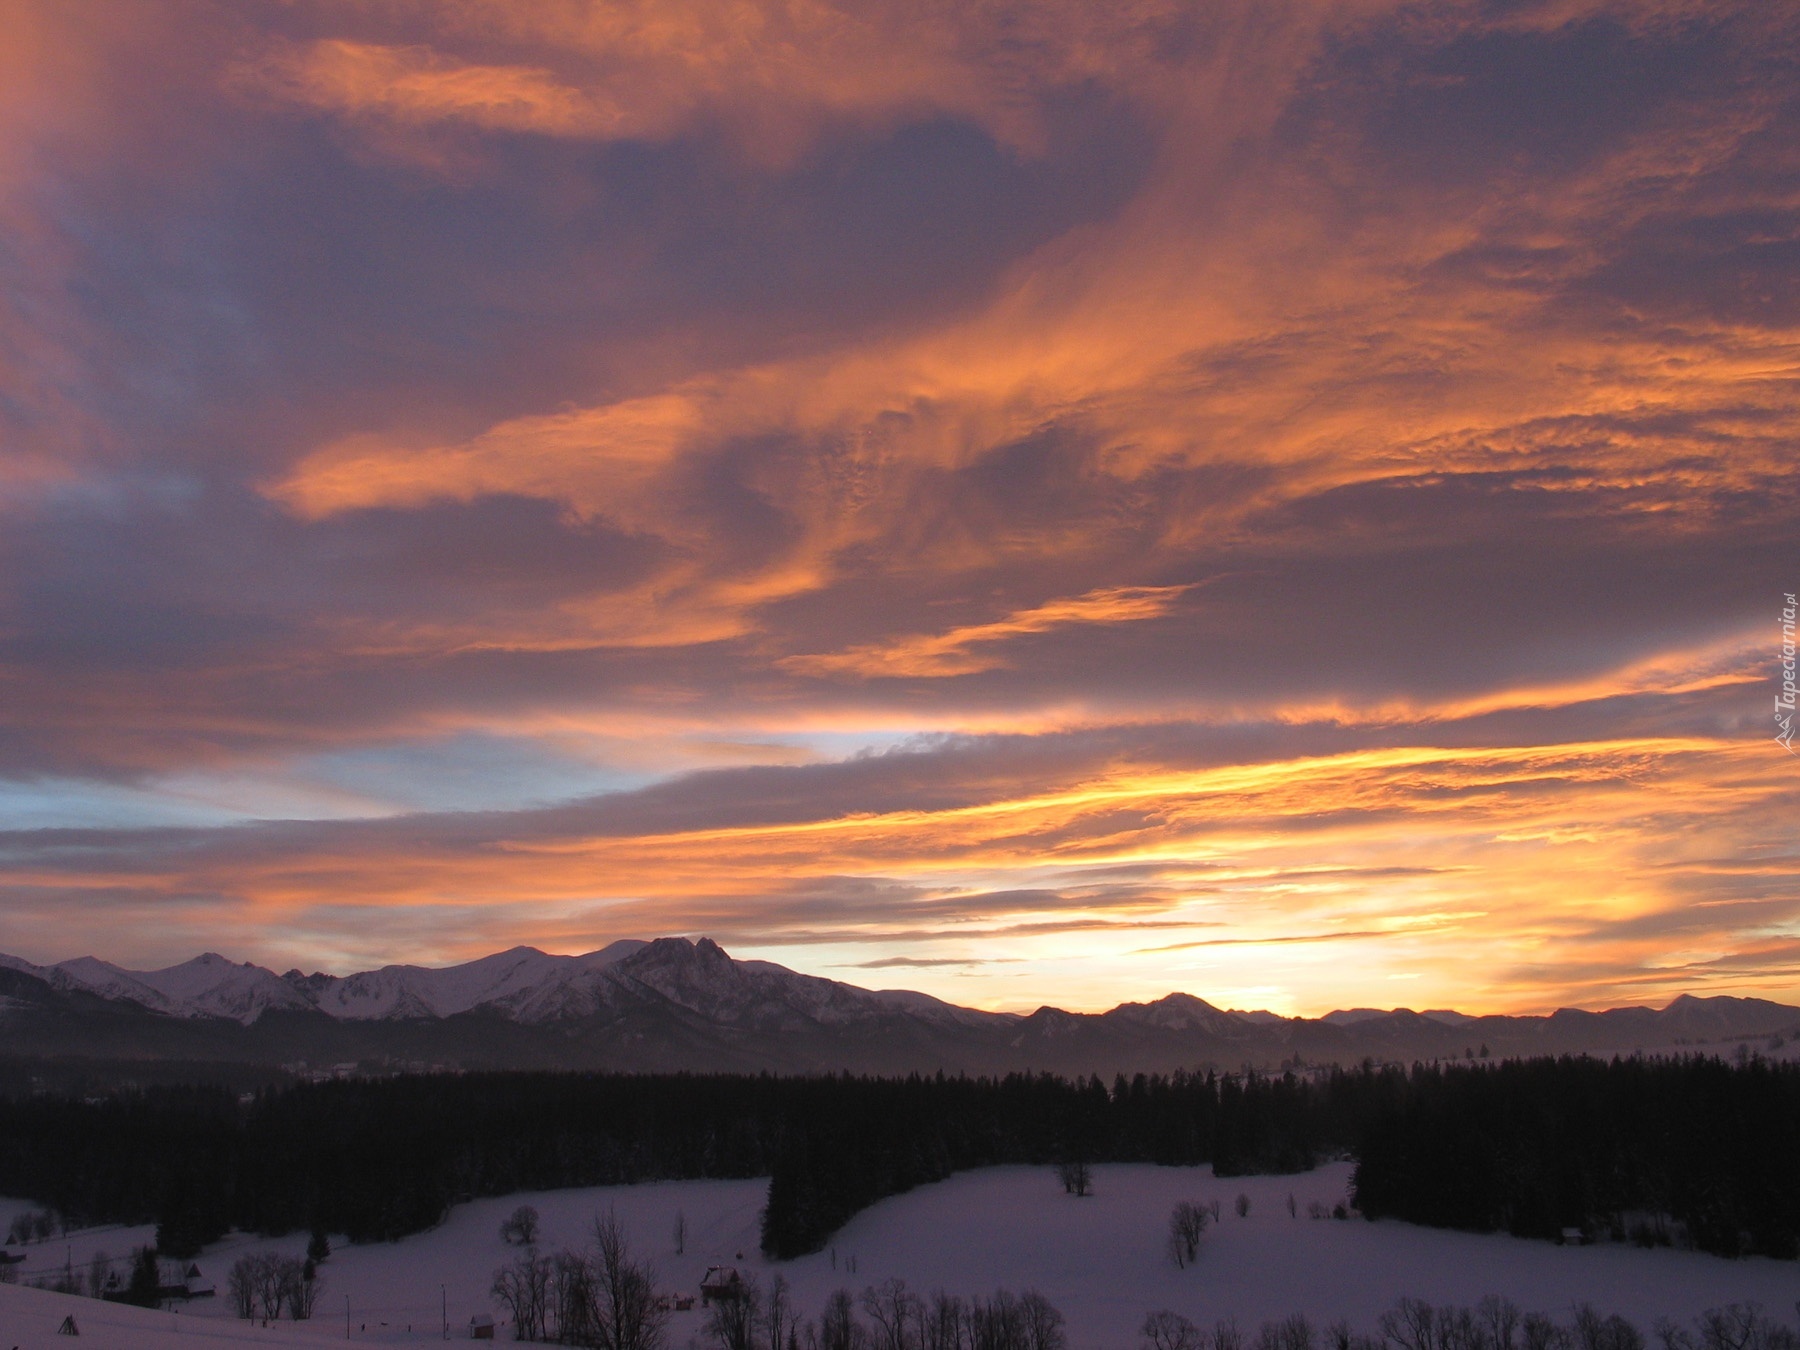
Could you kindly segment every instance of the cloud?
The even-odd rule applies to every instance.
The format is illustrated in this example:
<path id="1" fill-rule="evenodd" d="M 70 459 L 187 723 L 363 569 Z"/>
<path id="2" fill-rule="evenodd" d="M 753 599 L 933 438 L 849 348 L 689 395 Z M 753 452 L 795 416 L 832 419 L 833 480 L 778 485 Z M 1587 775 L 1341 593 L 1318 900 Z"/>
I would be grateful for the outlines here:
<path id="1" fill-rule="evenodd" d="M 0 946 L 43 933 L 181 958 L 190 944 L 377 961 L 416 946 L 449 957 L 532 938 L 573 948 L 627 932 L 712 931 L 766 954 L 900 970 L 998 1004 L 1050 987 L 1095 1004 L 1179 984 L 1298 1009 L 1376 1000 L 1388 973 L 1418 973 L 1439 1000 L 1521 1008 L 1665 986 L 1782 990 L 1784 764 L 1763 758 L 1773 604 L 1794 582 L 1796 28 L 1781 10 L 1747 4 L 1299 5 L 459 4 L 381 11 L 309 3 L 84 15 L 20 4 L 0 81 L 0 796 L 32 823 L 99 826 L 6 833 Z M 237 824 L 146 832 L 142 820 Z"/>
<path id="2" fill-rule="evenodd" d="M 969 674 L 1004 664 L 1000 657 L 969 650 L 1028 634 L 1042 633 L 1070 625 L 1106 625 L 1150 619 L 1164 615 L 1189 586 L 1164 587 L 1121 587 L 1098 590 L 1079 596 L 1053 600 L 989 623 L 964 626 L 936 635 L 924 635 L 887 644 L 858 647 L 841 653 L 785 657 L 779 664 L 801 674 L 902 677 Z"/>

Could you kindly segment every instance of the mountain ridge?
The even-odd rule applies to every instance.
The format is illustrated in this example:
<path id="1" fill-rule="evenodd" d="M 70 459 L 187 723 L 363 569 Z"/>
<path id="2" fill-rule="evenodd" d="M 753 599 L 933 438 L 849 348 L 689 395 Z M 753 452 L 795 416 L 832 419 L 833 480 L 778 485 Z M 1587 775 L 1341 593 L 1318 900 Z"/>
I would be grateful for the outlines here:
<path id="1" fill-rule="evenodd" d="M 1000 1072 L 1018 1070 L 1100 1073 L 1381 1062 L 1530 1054 L 1609 1053 L 1800 1036 L 1800 1009 L 1760 999 L 1680 995 L 1661 1010 L 1642 1006 L 1518 1016 L 1359 1008 L 1307 1019 L 1224 1009 L 1184 991 L 1091 1014 L 1044 1006 L 1026 1015 L 965 1008 L 914 991 L 870 990 L 761 961 L 734 959 L 709 938 L 622 939 L 594 952 L 565 957 L 522 946 L 443 969 L 399 964 L 343 976 L 274 971 L 212 952 L 158 971 L 132 971 L 89 956 L 44 966 L 0 954 L 0 1023 L 13 1054 L 362 1064 L 374 1067 L 557 1067 L 582 1069 L 815 1072 Z"/>

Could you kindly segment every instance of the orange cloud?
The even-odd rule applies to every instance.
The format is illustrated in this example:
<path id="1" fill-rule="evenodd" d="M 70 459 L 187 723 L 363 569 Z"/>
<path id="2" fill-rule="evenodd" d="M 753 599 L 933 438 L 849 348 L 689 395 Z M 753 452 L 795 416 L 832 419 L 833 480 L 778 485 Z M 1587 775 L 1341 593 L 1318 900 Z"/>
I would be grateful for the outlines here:
<path id="1" fill-rule="evenodd" d="M 1161 617 L 1191 586 L 1162 587 L 1121 587 L 1096 590 L 1079 596 L 1056 599 L 988 623 L 963 626 L 941 633 L 852 648 L 840 653 L 787 657 L 778 664 L 799 674 L 851 676 L 869 678 L 884 676 L 937 676 L 967 674 L 1007 665 L 1006 659 L 998 653 L 971 650 L 1027 634 L 1041 633 L 1072 625 L 1108 625 Z"/>
<path id="2" fill-rule="evenodd" d="M 241 75 L 260 82 L 275 94 L 327 111 L 418 124 L 453 121 L 496 130 L 599 136 L 618 134 L 627 127 L 624 110 L 598 102 L 592 94 L 560 84 L 550 72 L 530 67 L 458 64 L 424 48 L 383 46 L 342 40 L 321 40 L 300 47 L 280 49 Z"/>

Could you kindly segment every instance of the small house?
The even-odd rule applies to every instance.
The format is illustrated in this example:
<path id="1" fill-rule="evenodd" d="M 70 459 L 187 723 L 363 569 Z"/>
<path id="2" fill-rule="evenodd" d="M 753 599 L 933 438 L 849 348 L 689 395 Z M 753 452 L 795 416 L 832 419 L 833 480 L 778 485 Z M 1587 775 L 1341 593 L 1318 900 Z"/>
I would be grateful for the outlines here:
<path id="1" fill-rule="evenodd" d="M 163 1259 L 158 1261 L 158 1301 L 182 1300 L 214 1296 L 216 1292 L 213 1282 L 206 1278 L 198 1265 L 192 1262 Z"/>
<path id="2" fill-rule="evenodd" d="M 1560 1230 L 1558 1241 L 1560 1245 L 1578 1246 L 1583 1245 L 1585 1240 L 1582 1229 L 1578 1227 L 1565 1227 Z"/>
<path id="3" fill-rule="evenodd" d="M 744 1297 L 744 1281 L 735 1267 L 713 1266 L 706 1271 L 701 1281 L 700 1288 L 703 1307 L 717 1302 L 736 1302 Z"/>
<path id="4" fill-rule="evenodd" d="M 472 1339 L 495 1340 L 495 1324 L 491 1314 L 479 1313 L 472 1316 L 470 1322 L 470 1335 Z"/>

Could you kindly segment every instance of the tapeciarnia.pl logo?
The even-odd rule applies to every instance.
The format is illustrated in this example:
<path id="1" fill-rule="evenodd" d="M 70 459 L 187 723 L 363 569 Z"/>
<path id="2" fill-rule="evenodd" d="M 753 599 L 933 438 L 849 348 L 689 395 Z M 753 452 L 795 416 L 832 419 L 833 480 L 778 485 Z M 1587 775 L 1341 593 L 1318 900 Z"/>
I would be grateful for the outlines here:
<path id="1" fill-rule="evenodd" d="M 1794 728 L 1793 724 L 1796 705 L 1796 593 L 1785 593 L 1785 606 L 1782 611 L 1781 636 L 1781 688 L 1775 699 L 1774 716 L 1778 731 L 1774 739 L 1793 755 L 1797 753 L 1793 744 Z"/>

